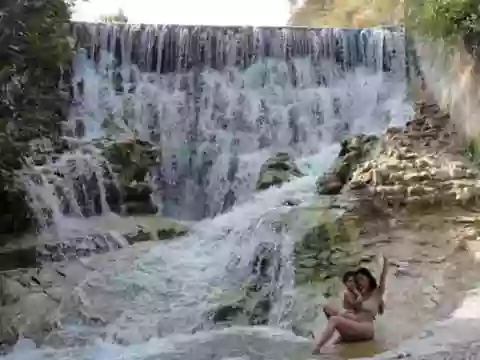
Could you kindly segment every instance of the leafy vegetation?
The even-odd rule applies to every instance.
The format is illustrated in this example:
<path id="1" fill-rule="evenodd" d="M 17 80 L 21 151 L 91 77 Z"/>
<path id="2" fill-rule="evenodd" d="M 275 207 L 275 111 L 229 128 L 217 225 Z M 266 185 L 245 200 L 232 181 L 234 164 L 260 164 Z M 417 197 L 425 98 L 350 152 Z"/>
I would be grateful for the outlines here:
<path id="1" fill-rule="evenodd" d="M 0 55 L 0 199 L 2 206 L 0 213 L 0 232 L 17 230 L 23 226 L 27 209 L 21 206 L 25 202 L 16 186 L 15 173 L 24 165 L 24 158 L 30 153 L 29 140 L 45 137 L 55 140 L 59 138 L 62 122 L 68 115 L 70 99 L 69 90 L 69 73 L 71 58 L 73 53 L 69 36 L 70 4 L 62 0 L 6 0 L 0 7 L 0 47 L 2 51 Z"/>
<path id="2" fill-rule="evenodd" d="M 477 0 L 409 0 L 407 22 L 409 28 L 421 34 L 435 39 L 440 38 L 446 40 L 452 40 L 465 37 L 480 31 L 480 2 Z"/>
<path id="3" fill-rule="evenodd" d="M 469 160 L 473 162 L 478 165 L 480 164 L 480 145 L 477 138 L 469 138 L 466 145 L 465 154 Z"/>
<path id="4" fill-rule="evenodd" d="M 289 21 L 293 25 L 315 27 L 367 27 L 383 25 L 389 25 L 402 23 L 404 18 L 404 0 L 306 0 L 304 6 L 296 10 Z"/>
<path id="5" fill-rule="evenodd" d="M 382 25 L 393 25 L 405 22 L 410 30 L 431 38 L 448 40 L 460 38 L 464 39 L 480 32 L 480 1 L 476 0 L 306 0 L 304 6 L 296 10 L 292 16 L 290 21 L 292 25 L 319 27 L 366 27 Z"/>
<path id="6" fill-rule="evenodd" d="M 101 16 L 100 19 L 101 22 L 110 23 L 128 23 L 128 18 L 124 13 L 122 9 L 119 9 L 116 14 L 106 15 Z"/>

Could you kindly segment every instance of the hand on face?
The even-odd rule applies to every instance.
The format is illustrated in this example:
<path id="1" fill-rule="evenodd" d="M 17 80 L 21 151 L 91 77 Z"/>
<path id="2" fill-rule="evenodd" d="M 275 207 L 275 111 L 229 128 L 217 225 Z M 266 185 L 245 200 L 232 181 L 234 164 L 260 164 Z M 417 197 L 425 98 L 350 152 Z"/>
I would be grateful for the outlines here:
<path id="1" fill-rule="evenodd" d="M 369 291 L 369 280 L 365 275 L 361 274 L 357 274 L 356 277 L 356 284 L 359 291 L 363 294 Z"/>
<path id="2" fill-rule="evenodd" d="M 357 285 L 354 278 L 352 276 L 345 284 L 346 288 L 350 291 L 354 293 L 355 293 L 357 290 L 358 292 L 356 284 Z"/>

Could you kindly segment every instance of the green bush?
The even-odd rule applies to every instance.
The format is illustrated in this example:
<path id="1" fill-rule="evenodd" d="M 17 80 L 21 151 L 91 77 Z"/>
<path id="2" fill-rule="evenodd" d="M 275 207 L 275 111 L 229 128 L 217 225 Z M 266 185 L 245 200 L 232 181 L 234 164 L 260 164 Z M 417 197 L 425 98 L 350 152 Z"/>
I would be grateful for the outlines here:
<path id="1" fill-rule="evenodd" d="M 5 0 L 0 5 L 0 185 L 0 197 L 2 205 L 0 212 L 0 232 L 6 232 L 24 226 L 6 226 L 9 218 L 14 218 L 23 224 L 24 208 L 20 215 L 17 210 L 22 207 L 22 194 L 16 185 L 16 172 L 25 165 L 24 159 L 30 152 L 29 141 L 38 138 L 50 138 L 55 142 L 59 137 L 63 120 L 67 120 L 70 104 L 70 72 L 73 50 L 69 36 L 70 2 L 62 0 Z"/>
<path id="2" fill-rule="evenodd" d="M 479 139 L 475 138 L 472 138 L 467 140 L 467 142 L 465 152 L 467 157 L 473 162 L 479 165 L 480 161 L 480 144 Z"/>
<path id="3" fill-rule="evenodd" d="M 410 29 L 423 35 L 431 38 L 449 40 L 463 38 L 468 35 L 480 31 L 480 2 L 477 0 L 409 0 L 407 18 L 407 25 Z"/>

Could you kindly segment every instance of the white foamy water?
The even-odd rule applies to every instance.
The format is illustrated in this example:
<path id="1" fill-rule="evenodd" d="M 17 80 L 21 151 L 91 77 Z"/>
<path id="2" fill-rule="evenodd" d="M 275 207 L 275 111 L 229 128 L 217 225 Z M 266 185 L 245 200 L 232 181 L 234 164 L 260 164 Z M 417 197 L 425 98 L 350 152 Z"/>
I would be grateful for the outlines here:
<path id="1" fill-rule="evenodd" d="M 203 68 L 199 71 L 187 69 L 173 73 L 150 73 L 140 71 L 141 67 L 131 63 L 131 37 L 122 37 L 123 62 L 119 64 L 121 90 L 111 82 L 118 73 L 114 68 L 106 39 L 110 33 L 100 33 L 100 57 L 96 63 L 80 52 L 76 65 L 75 81 L 82 82 L 83 92 L 77 87 L 77 101 L 72 111 L 72 122 L 80 119 L 85 122 L 87 139 L 105 136 L 135 135 L 157 143 L 162 148 L 162 165 L 150 172 L 157 177 L 163 210 L 168 214 L 191 219 L 208 217 L 196 223 L 190 235 L 172 242 L 155 244 L 148 252 L 138 255 L 129 264 L 119 261 L 89 275 L 89 279 L 78 290 L 107 322 L 102 325 L 90 325 L 66 317 L 52 337 L 73 345 L 54 350 L 46 348 L 32 349 L 28 342 L 23 342 L 6 358 L 10 360 L 77 359 L 105 360 L 110 359 L 206 359 L 281 359 L 306 358 L 309 349 L 305 340 L 284 329 L 306 314 L 306 305 L 297 302 L 291 249 L 303 230 L 289 214 L 296 208 L 283 205 L 286 200 L 298 202 L 303 206 L 320 201 L 315 194 L 315 181 L 331 164 L 339 150 L 337 142 L 343 135 L 357 132 L 378 133 L 390 123 L 403 123 L 409 115 L 410 105 L 405 102 L 405 87 L 401 55 L 389 73 L 379 63 L 385 41 L 401 52 L 401 40 L 376 30 L 363 42 L 365 58 L 352 67 L 345 68 L 333 60 L 314 56 L 285 60 L 261 57 L 244 67 L 228 64 L 220 69 Z M 229 329 L 213 329 L 206 315 L 221 302 L 222 297 L 237 290 L 251 271 L 250 266 L 258 244 L 272 244 L 279 250 L 280 272 L 271 285 L 273 306 L 267 327 L 233 327 Z M 259 168 L 273 152 L 285 150 L 292 154 L 306 176 L 260 193 L 253 192 Z M 280 33 L 266 40 L 282 49 Z M 150 69 L 153 56 L 147 46 L 143 52 Z M 234 194 L 234 200 L 226 200 L 226 193 Z M 152 43 L 145 34 L 144 45 Z"/>
<path id="2" fill-rule="evenodd" d="M 235 207 L 232 211 L 196 224 L 193 235 L 167 243 L 156 245 L 146 254 L 137 259 L 133 264 L 109 267 L 90 275 L 87 282 L 77 290 L 91 302 L 109 300 L 94 307 L 107 317 L 111 310 L 120 314 L 104 327 L 81 325 L 67 321 L 57 335 L 67 341 L 74 339 L 90 342 L 89 346 L 53 350 L 46 348 L 34 350 L 28 342 L 22 341 L 6 359 L 133 359 L 172 359 L 189 358 L 193 359 L 224 358 L 240 356 L 250 359 L 257 352 L 265 359 L 284 358 L 308 350 L 306 339 L 298 338 L 288 331 L 281 330 L 281 319 L 289 309 L 280 307 L 275 311 L 271 320 L 271 327 L 236 327 L 229 329 L 207 331 L 208 327 L 192 335 L 187 335 L 206 322 L 205 315 L 218 303 L 221 292 L 235 289 L 248 273 L 257 245 L 261 243 L 282 243 L 283 272 L 278 283 L 272 285 L 278 287 L 279 300 L 283 294 L 293 295 L 293 267 L 289 265 L 291 250 L 288 245 L 294 243 L 291 237 L 297 230 L 292 222 L 290 229 L 280 232 L 273 231 L 274 224 L 284 215 L 288 214 L 292 208 L 284 205 L 285 200 L 295 200 L 307 204 L 315 199 L 314 191 L 317 172 L 323 172 L 332 162 L 339 150 L 338 145 L 334 145 L 305 161 L 312 164 L 321 159 L 323 166 L 310 171 L 309 175 L 291 182 L 280 188 L 272 188 L 258 194 L 250 201 Z"/>
<path id="3" fill-rule="evenodd" d="M 132 26 L 120 27 L 92 24 L 85 28 L 79 25 L 76 29 L 79 38 L 89 37 L 89 51 L 80 50 L 75 62 L 76 105 L 72 109 L 71 128 L 80 120 L 86 124 L 85 137 L 92 138 L 107 135 L 129 134 L 161 145 L 161 165 L 152 173 L 161 194 L 163 211 L 166 215 L 188 219 L 210 217 L 229 209 L 232 204 L 245 201 L 252 192 L 260 166 L 274 151 L 288 151 L 299 157 L 317 152 L 320 144 L 330 143 L 346 133 L 379 131 L 388 122 L 401 122 L 409 108 L 404 104 L 403 35 L 378 29 L 353 30 L 323 29 L 307 31 L 303 29 L 242 29 L 163 27 L 148 27 L 141 29 Z M 392 71 L 383 72 L 386 66 Z"/>

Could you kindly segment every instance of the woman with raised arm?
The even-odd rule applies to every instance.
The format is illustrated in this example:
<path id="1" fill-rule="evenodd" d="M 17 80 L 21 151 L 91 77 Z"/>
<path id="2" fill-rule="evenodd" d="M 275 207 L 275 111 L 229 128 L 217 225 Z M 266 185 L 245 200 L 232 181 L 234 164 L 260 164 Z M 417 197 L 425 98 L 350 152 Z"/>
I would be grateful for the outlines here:
<path id="1" fill-rule="evenodd" d="M 382 270 L 378 285 L 375 278 L 367 268 L 361 268 L 356 271 L 355 278 L 358 289 L 362 296 L 362 303 L 356 311 L 354 317 L 334 316 L 330 317 L 327 326 L 323 332 L 315 342 L 313 353 L 319 353 L 321 349 L 328 341 L 332 339 L 336 331 L 337 331 L 342 341 L 350 342 L 359 341 L 368 341 L 374 339 L 374 321 L 377 315 L 383 312 L 383 298 L 388 267 L 388 262 L 385 256 L 383 256 Z"/>

